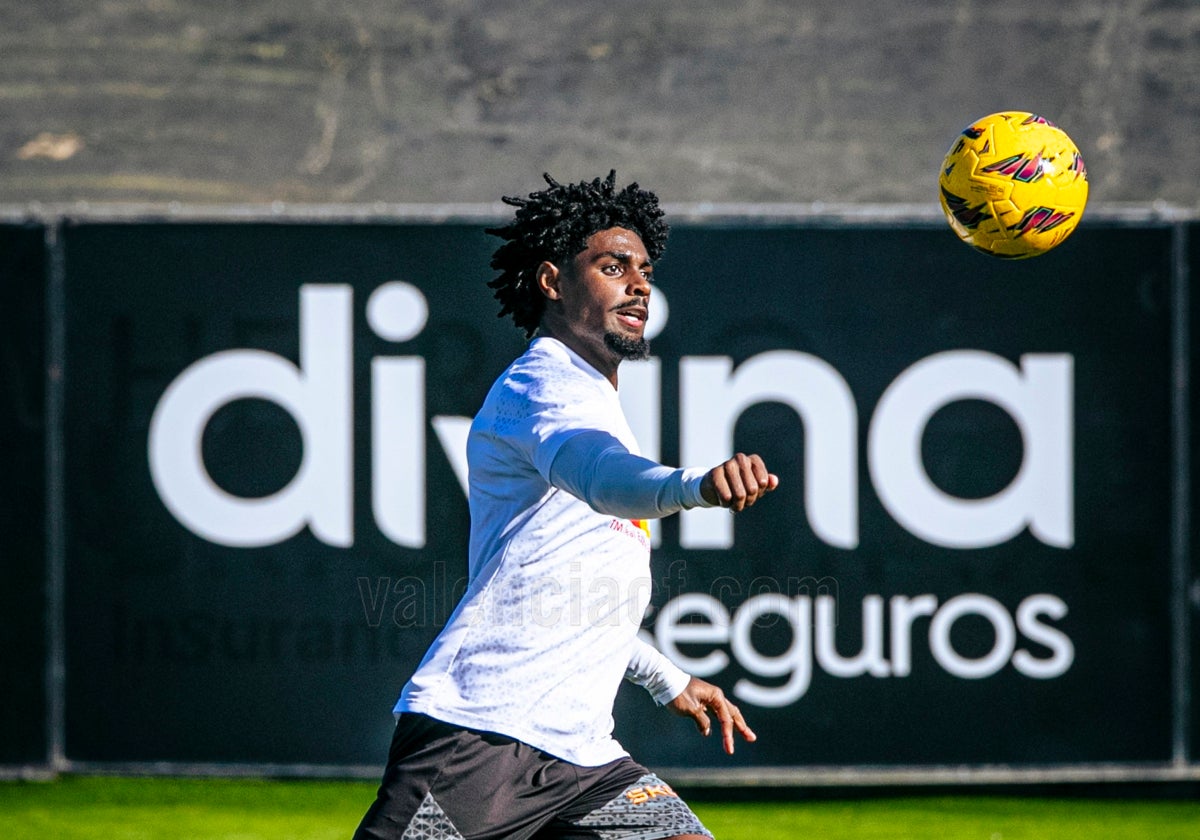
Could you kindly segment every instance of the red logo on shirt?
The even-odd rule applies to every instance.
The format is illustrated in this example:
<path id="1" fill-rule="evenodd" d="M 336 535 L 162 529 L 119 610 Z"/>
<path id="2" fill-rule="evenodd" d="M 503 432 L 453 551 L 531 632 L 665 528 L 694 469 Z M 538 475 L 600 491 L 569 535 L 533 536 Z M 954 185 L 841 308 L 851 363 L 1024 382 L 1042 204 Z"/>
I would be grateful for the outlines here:
<path id="1" fill-rule="evenodd" d="M 648 549 L 650 545 L 649 520 L 625 520 L 613 519 L 610 523 L 610 528 L 638 540 Z"/>

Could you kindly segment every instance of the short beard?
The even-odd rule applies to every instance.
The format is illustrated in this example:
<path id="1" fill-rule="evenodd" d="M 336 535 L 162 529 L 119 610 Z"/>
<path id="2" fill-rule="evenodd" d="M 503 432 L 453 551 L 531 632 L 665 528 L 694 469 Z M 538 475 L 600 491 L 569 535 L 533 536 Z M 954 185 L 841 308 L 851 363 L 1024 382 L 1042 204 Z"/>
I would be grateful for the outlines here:
<path id="1" fill-rule="evenodd" d="M 616 354 L 622 360 L 638 361 L 648 359 L 650 352 L 649 341 L 644 338 L 633 338 L 614 332 L 607 332 L 604 336 L 605 345 Z"/>

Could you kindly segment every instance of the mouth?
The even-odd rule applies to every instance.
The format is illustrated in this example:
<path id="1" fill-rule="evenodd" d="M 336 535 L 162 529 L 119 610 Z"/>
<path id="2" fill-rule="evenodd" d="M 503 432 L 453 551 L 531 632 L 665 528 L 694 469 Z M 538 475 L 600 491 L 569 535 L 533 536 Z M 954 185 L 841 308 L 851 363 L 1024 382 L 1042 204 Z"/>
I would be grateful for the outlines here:
<path id="1" fill-rule="evenodd" d="M 614 309 L 619 321 L 625 325 L 632 329 L 639 330 L 643 329 L 648 318 L 648 308 L 640 304 L 634 304 L 632 305 L 623 305 Z"/>

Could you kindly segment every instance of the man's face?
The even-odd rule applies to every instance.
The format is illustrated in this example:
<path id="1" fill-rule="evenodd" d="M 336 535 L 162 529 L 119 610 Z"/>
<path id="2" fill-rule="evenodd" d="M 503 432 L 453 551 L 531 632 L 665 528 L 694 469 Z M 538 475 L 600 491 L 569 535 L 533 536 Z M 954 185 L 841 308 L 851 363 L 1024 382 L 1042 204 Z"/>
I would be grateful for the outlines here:
<path id="1" fill-rule="evenodd" d="M 546 332 L 562 340 L 599 370 L 607 375 L 623 359 L 645 358 L 649 349 L 644 336 L 651 290 L 652 265 L 643 242 L 637 233 L 623 228 L 610 228 L 593 234 L 588 239 L 585 247 L 560 274 L 557 289 L 559 305 L 549 307 L 543 322 Z"/>

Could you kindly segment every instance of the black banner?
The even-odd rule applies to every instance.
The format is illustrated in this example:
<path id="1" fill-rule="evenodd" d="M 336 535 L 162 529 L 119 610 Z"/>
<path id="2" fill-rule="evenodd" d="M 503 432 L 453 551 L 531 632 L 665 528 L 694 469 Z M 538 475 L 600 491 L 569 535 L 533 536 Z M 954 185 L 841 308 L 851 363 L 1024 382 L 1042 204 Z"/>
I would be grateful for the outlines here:
<path id="1" fill-rule="evenodd" d="M 424 421 L 435 416 L 468 414 L 493 377 L 522 346 L 518 334 L 499 325 L 485 290 L 488 238 L 476 227 L 80 224 L 65 231 L 71 302 L 67 455 L 73 477 L 67 502 L 74 527 L 69 549 L 69 663 L 67 742 L 72 759 L 377 764 L 392 727 L 391 704 L 454 602 L 447 585 L 466 574 L 466 504 L 443 451 Z M 291 538 L 234 533 L 199 535 L 168 508 L 150 470 L 151 419 L 169 384 L 200 359 L 227 351 L 271 355 L 310 372 L 322 358 L 343 368 L 317 382 L 310 405 L 337 413 L 311 422 L 309 450 L 340 478 L 306 484 L 307 509 L 344 515 L 317 538 L 308 527 Z M 300 466 L 304 446 L 296 417 L 269 399 L 242 399 L 218 408 L 197 441 L 213 482 L 238 497 L 265 497 L 287 485 Z M 372 476 L 372 365 L 374 360 L 420 363 L 426 384 L 413 405 L 425 404 L 417 439 L 401 441 L 410 459 L 425 459 L 429 469 Z M 423 546 L 409 548 L 386 535 L 373 512 L 373 499 L 397 485 L 424 499 Z M 388 310 L 399 302 L 401 322 L 418 285 L 428 305 L 428 324 L 392 324 L 419 334 L 397 342 L 387 339 Z M 414 615 L 394 611 L 393 599 L 423 586 Z M 378 292 L 379 333 L 370 321 L 372 294 Z M 233 357 L 234 365 L 263 361 L 254 355 Z M 167 429 L 162 438 L 182 440 L 182 430 Z M 312 355 L 301 362 L 306 332 Z M 343 447 L 347 427 L 353 431 L 352 448 Z M 237 374 L 217 378 L 238 388 Z M 300 327 L 301 308 L 314 322 Z"/>
<path id="2" fill-rule="evenodd" d="M 730 689 L 761 736 L 730 762 L 744 765 L 935 764 L 1155 761 L 1169 757 L 1170 735 L 1170 231 L 1090 228 L 1067 247 L 1032 261 L 1009 263 L 979 256 L 934 230 L 681 230 L 660 271 L 673 308 L 669 327 L 655 347 L 665 356 L 727 355 L 736 372 L 777 350 L 798 351 L 827 363 L 849 386 L 852 448 L 777 404 L 751 406 L 736 424 L 736 448 L 761 452 L 785 482 L 778 493 L 737 522 L 728 551 L 677 551 L 673 522 L 656 562 L 687 572 L 680 589 L 710 594 L 730 613 L 729 641 L 687 645 L 692 665 L 717 651 L 711 679 Z M 625 714 L 620 729 L 627 746 L 661 764 L 721 766 L 716 743 L 697 751 L 684 726 L 670 739 Z M 793 631 L 774 592 L 811 600 L 813 633 Z M 1021 510 L 975 518 L 967 505 L 1019 493 Z M 811 418 L 829 410 L 833 387 L 812 398 L 799 386 L 792 393 Z M 837 491 L 858 515 L 843 526 L 821 507 Z M 802 368 L 781 363 L 758 378 L 769 386 Z M 824 592 L 833 599 L 829 621 L 814 613 Z M 749 601 L 765 614 L 756 622 L 738 617 Z M 842 458 L 813 463 L 841 445 Z M 666 379 L 665 395 L 687 384 Z M 927 484 L 962 503 L 936 498 Z M 747 699 L 771 694 L 770 707 Z"/>
<path id="3" fill-rule="evenodd" d="M 5 534 L 0 552 L 5 578 L 0 590 L 0 681 L 4 695 L 0 708 L 0 764 L 43 764 L 48 760 L 46 697 L 46 442 L 45 406 L 46 358 L 46 300 L 44 229 L 36 224 L 0 226 L 0 447 L 4 468 L 0 472 L 0 533 Z"/>
<path id="4" fill-rule="evenodd" d="M 1010 264 L 975 254 L 942 229 L 863 226 L 678 224 L 658 272 L 651 361 L 621 368 L 621 397 L 645 451 L 670 463 L 709 465 L 736 449 L 761 452 L 784 482 L 778 492 L 745 515 L 701 511 L 662 521 L 656 533 L 653 606 L 644 629 L 665 651 L 733 696 L 761 737 L 729 760 L 630 686 L 618 698 L 617 735 L 641 762 L 666 767 L 1164 762 L 1171 757 L 1171 230 L 1095 224 L 1043 258 Z M 208 761 L 380 765 L 396 696 L 464 586 L 467 526 L 461 457 L 462 431 L 495 377 L 524 346 L 485 288 L 493 241 L 476 224 L 76 224 L 64 229 L 68 285 L 67 496 L 67 757 L 84 761 Z"/>
<path id="5" fill-rule="evenodd" d="M 1185 593 L 1181 593 L 1187 622 L 1190 629 L 1190 647 L 1183 661 L 1190 667 L 1188 722 L 1185 732 L 1190 736 L 1189 753 L 1192 757 L 1200 753 L 1200 564 L 1195 547 L 1200 544 L 1200 517 L 1197 513 L 1198 497 L 1195 489 L 1200 478 L 1200 449 L 1196 443 L 1200 438 L 1200 398 L 1197 394 L 1196 379 L 1200 372 L 1200 293 L 1190 281 L 1199 272 L 1192 267 L 1200 265 L 1200 222 L 1184 226 L 1187 247 L 1181 255 L 1185 263 L 1180 268 L 1188 304 L 1187 320 L 1185 328 L 1187 363 L 1184 373 L 1188 384 L 1184 395 L 1190 397 L 1187 407 L 1191 425 L 1187 428 L 1190 480 L 1184 493 L 1187 500 L 1188 534 L 1190 550 Z"/>

